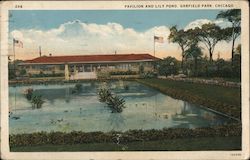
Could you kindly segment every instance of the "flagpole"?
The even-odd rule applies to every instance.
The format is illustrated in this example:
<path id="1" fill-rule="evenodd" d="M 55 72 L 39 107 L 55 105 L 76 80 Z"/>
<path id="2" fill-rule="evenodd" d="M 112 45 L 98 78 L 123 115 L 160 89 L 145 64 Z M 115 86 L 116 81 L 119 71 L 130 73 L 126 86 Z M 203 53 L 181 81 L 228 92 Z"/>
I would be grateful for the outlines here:
<path id="1" fill-rule="evenodd" d="M 15 40 L 13 37 L 13 60 L 14 74 L 14 79 L 16 82 L 16 73 L 15 60 Z M 15 96 L 14 102 L 15 100 L 14 105 L 14 109 L 13 114 L 17 113 L 16 112 L 16 86 L 15 88 L 15 94 L 14 98 Z"/>
<path id="2" fill-rule="evenodd" d="M 14 71 L 15 81 L 16 79 L 16 72 L 15 59 L 15 39 L 13 37 L 13 61 Z"/>
<path id="3" fill-rule="evenodd" d="M 153 39 L 154 39 L 153 44 L 154 42 L 153 46 L 154 44 L 154 58 L 155 56 L 155 33 Z"/>

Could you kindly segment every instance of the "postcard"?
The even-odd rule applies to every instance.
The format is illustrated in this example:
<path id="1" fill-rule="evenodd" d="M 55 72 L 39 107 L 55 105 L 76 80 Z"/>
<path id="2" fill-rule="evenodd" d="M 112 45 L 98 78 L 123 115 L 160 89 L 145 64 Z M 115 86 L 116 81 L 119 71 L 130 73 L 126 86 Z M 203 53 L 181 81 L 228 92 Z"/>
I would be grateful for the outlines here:
<path id="1" fill-rule="evenodd" d="M 0 58 L 1 90 L 1 159 L 94 159 L 197 159 L 249 159 L 249 10 L 247 1 L 52 1 L 10 1 L 1 3 L 1 54 Z"/>

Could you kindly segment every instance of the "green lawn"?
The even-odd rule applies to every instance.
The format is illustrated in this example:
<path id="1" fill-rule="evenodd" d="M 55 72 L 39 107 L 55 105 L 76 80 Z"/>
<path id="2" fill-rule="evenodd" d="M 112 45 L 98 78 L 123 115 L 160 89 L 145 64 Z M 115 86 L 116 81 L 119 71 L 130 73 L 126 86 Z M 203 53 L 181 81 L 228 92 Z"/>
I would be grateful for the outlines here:
<path id="1" fill-rule="evenodd" d="M 174 98 L 183 100 L 187 101 L 191 103 L 198 104 L 234 117 L 238 119 L 241 119 L 241 88 L 232 88 L 214 85 L 203 84 L 193 83 L 178 81 L 163 79 L 158 79 L 154 78 L 156 79 L 138 79 L 137 81 L 144 84 L 152 87 Z"/>
<path id="2" fill-rule="evenodd" d="M 168 80 L 160 79 L 142 79 L 144 80 L 139 80 L 141 81 L 148 82 L 152 84 L 156 84 L 163 88 L 172 88 L 181 92 L 188 92 L 193 95 L 196 95 L 202 97 L 206 99 L 211 99 L 233 105 L 240 107 L 241 103 L 241 92 L 240 88 L 229 88 L 221 86 L 211 85 L 202 84 L 192 83 L 177 81 Z"/>
<path id="3" fill-rule="evenodd" d="M 203 138 L 180 139 L 168 140 L 159 141 L 139 142 L 132 142 L 125 144 L 119 144 L 119 145 L 112 143 L 95 143 L 85 144 L 63 145 L 49 145 L 33 146 L 19 147 L 15 147 L 11 148 L 11 152 L 40 152 L 49 151 L 53 152 L 58 151 L 120 151 L 124 150 L 131 151 L 157 151 L 155 150 L 162 151 L 162 150 L 169 151 L 187 151 L 218 150 L 241 150 L 241 137 L 213 137 L 209 138 L 205 137 Z"/>

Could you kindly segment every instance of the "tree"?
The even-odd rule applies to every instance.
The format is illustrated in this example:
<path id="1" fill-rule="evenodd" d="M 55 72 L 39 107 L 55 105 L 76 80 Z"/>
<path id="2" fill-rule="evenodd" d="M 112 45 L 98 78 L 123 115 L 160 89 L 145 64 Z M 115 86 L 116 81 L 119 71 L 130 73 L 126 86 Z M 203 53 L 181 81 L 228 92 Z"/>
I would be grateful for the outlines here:
<path id="1" fill-rule="evenodd" d="M 183 63 L 185 56 L 185 52 L 188 48 L 190 44 L 189 43 L 189 38 L 187 32 L 182 29 L 181 30 L 177 30 L 177 28 L 178 27 L 174 26 L 170 28 L 170 34 L 168 38 L 170 42 L 176 43 L 180 46 L 182 53 L 181 52 L 182 56 L 181 67 L 183 71 L 184 68 Z"/>
<path id="2" fill-rule="evenodd" d="M 189 57 L 193 59 L 194 61 L 194 71 L 196 77 L 197 75 L 197 67 L 198 57 L 199 59 L 202 55 L 202 52 L 200 47 L 199 49 L 198 43 L 193 43 L 188 50 L 185 51 L 185 54 L 187 58 Z"/>
<path id="3" fill-rule="evenodd" d="M 25 73 L 27 73 L 25 69 L 21 69 L 19 74 L 21 75 L 19 76 L 23 76 L 27 74 Z"/>
<path id="4" fill-rule="evenodd" d="M 203 24 L 201 28 L 194 28 L 196 29 L 192 31 L 201 43 L 203 43 L 208 50 L 209 54 L 210 62 L 213 60 L 212 58 L 214 50 L 216 45 L 219 41 L 228 39 L 228 34 L 226 34 L 226 31 L 222 29 L 218 26 L 213 23 L 209 23 L 207 24 Z"/>
<path id="5" fill-rule="evenodd" d="M 168 56 L 170 57 L 164 58 L 164 59 L 159 61 L 158 64 L 159 68 L 158 66 L 158 73 L 161 75 L 167 76 L 171 74 L 177 74 L 179 69 L 179 63 L 177 59 L 173 57 Z M 171 63 L 173 64 L 171 67 Z"/>
<path id="6" fill-rule="evenodd" d="M 240 34 L 241 32 L 241 13 L 240 9 L 232 9 L 230 10 L 222 11 L 218 14 L 216 18 L 219 19 L 224 19 L 228 21 L 233 25 L 227 29 L 230 29 L 232 43 L 232 47 L 231 54 L 232 61 L 233 63 L 234 55 L 234 49 L 235 41 Z"/>
<path id="7" fill-rule="evenodd" d="M 236 53 L 241 54 L 241 44 L 239 44 L 236 48 Z"/>

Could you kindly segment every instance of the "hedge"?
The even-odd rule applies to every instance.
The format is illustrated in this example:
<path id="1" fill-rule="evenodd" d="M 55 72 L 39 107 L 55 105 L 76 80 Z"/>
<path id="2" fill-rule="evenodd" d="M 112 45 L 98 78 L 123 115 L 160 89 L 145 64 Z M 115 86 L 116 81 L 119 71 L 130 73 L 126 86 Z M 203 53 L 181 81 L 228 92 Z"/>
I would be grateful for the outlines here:
<path id="1" fill-rule="evenodd" d="M 61 132 L 41 132 L 25 134 L 14 134 L 10 135 L 10 147 L 23 146 L 29 146 L 49 144 L 61 145 L 68 144 L 72 144 L 95 143 L 117 143 L 117 138 L 120 137 L 119 140 L 120 143 L 124 143 L 138 141 L 151 141 L 169 139 L 191 138 L 208 137 L 218 137 L 237 136 L 241 136 L 241 124 L 229 124 L 231 125 L 216 126 L 212 127 L 198 128 L 193 129 L 183 128 L 166 128 L 159 130 L 154 129 L 148 130 L 129 130 L 125 132 L 116 132 L 114 131 L 105 133 L 103 132 L 91 132 L 73 131 L 69 133 Z"/>

